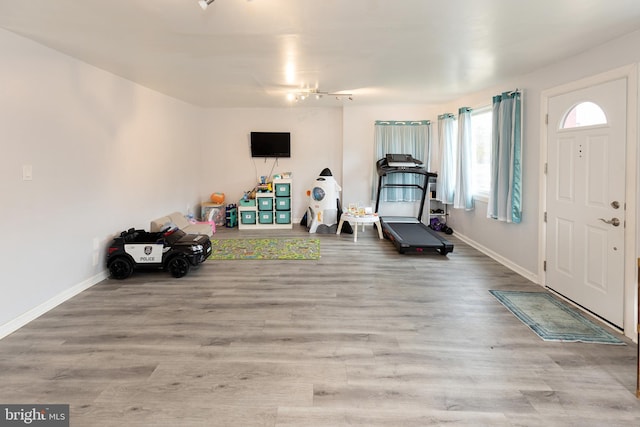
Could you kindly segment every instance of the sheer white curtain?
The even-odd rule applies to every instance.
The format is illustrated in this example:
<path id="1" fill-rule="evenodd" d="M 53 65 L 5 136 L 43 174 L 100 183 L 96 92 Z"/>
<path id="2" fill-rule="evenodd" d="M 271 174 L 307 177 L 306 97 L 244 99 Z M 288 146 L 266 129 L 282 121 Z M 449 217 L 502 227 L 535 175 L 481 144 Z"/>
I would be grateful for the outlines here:
<path id="1" fill-rule="evenodd" d="M 456 169 L 456 135 L 455 116 L 449 113 L 438 116 L 438 152 L 439 156 L 437 170 L 438 176 L 436 182 L 436 199 L 445 204 L 453 204 L 454 200 Z"/>
<path id="2" fill-rule="evenodd" d="M 474 208 L 472 174 L 472 139 L 471 116 L 471 108 L 465 107 L 459 109 L 458 122 L 458 148 L 457 152 L 455 189 L 454 200 L 454 208 L 460 209 L 471 210 Z"/>
<path id="3" fill-rule="evenodd" d="M 429 120 L 420 121 L 376 121 L 374 133 L 374 163 L 388 154 L 411 154 L 414 158 L 423 162 L 426 168 L 429 162 L 428 157 L 431 133 Z M 385 188 L 381 194 L 380 201 L 391 201 L 412 202 L 421 200 L 421 194 L 416 189 L 408 188 Z M 386 184 L 415 184 L 422 185 L 424 177 L 416 174 L 389 174 L 386 178 Z M 378 176 L 374 167 L 372 179 L 372 200 L 375 200 L 377 192 Z"/>
<path id="4" fill-rule="evenodd" d="M 492 154 L 491 165 L 491 185 L 487 213 L 487 217 L 511 223 L 520 223 L 522 219 L 522 186 L 521 182 L 522 154 L 522 126 L 521 93 L 516 90 L 515 92 L 506 92 L 493 98 Z"/>

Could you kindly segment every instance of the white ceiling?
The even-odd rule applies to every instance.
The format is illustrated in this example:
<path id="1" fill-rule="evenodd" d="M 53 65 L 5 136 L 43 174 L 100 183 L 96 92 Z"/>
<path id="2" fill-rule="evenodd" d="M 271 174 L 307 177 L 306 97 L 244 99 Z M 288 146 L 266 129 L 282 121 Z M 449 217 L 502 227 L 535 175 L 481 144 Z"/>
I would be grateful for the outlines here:
<path id="1" fill-rule="evenodd" d="M 640 28 L 640 0 L 235 0 L 216 0 L 204 12 L 194 0 L 0 0 L 0 26 L 11 31 L 170 96 L 204 107 L 268 107 L 289 105 L 286 92 L 302 87 L 317 88 L 322 91 L 353 93 L 354 101 L 337 101 L 334 97 L 305 101 L 325 106 L 350 102 L 356 105 L 388 103 L 414 103 L 439 104 L 500 83 Z"/>

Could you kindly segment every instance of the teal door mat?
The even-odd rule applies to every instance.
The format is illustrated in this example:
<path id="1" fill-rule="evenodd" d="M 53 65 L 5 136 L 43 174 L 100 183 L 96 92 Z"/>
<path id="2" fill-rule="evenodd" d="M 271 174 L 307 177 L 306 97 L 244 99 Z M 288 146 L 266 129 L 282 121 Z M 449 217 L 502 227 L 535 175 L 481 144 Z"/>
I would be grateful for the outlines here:
<path id="1" fill-rule="evenodd" d="M 604 344 L 625 345 L 625 343 L 594 323 L 572 308 L 545 292 L 533 292 L 489 290 L 503 305 L 542 339 L 546 341 L 595 343 Z"/>

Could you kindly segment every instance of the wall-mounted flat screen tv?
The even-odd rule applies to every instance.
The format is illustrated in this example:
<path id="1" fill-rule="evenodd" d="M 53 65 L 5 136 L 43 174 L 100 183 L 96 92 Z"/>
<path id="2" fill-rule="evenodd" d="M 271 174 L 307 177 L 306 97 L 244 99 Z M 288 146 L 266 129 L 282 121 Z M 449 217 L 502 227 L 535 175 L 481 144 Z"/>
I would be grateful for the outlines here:
<path id="1" fill-rule="evenodd" d="M 251 132 L 250 139 L 251 157 L 263 157 L 286 158 L 291 157 L 290 142 L 290 132 Z"/>

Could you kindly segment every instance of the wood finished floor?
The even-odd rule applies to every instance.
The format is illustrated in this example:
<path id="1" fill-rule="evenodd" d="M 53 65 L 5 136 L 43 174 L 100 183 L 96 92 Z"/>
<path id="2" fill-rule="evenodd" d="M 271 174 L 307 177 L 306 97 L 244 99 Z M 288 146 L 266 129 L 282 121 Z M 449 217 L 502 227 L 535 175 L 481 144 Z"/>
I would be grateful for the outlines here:
<path id="1" fill-rule="evenodd" d="M 70 403 L 71 426 L 486 426 L 640 426 L 640 401 L 635 398 L 637 347 L 627 340 L 627 346 L 543 342 L 509 312 L 487 291 L 491 289 L 542 290 L 537 286 L 454 238 L 455 250 L 445 258 L 439 254 L 399 255 L 389 241 L 379 240 L 371 226 L 353 242 L 353 235 L 310 235 L 297 225 L 293 231 L 257 231 L 219 230 L 216 238 L 289 236 L 318 237 L 321 241 L 320 261 L 210 261 L 181 280 L 162 272 L 138 273 L 126 281 L 106 280 L 68 301 L 0 341 L 0 403 Z"/>

